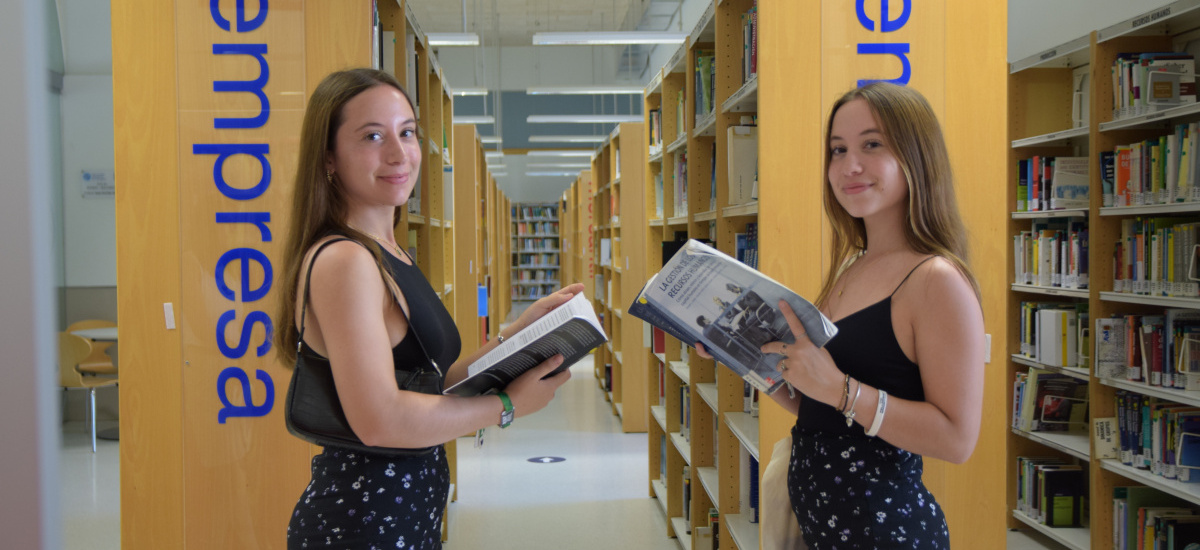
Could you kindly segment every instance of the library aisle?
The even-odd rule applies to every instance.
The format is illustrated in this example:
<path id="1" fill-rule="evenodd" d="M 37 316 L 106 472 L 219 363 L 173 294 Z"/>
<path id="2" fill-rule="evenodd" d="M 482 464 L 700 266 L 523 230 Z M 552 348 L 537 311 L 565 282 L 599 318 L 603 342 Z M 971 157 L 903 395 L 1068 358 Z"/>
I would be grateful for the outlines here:
<path id="1" fill-rule="evenodd" d="M 654 499 L 646 497 L 646 435 L 622 433 L 620 422 L 594 384 L 592 355 L 571 367 L 572 377 L 549 406 L 532 416 L 519 418 L 508 430 L 487 429 L 484 447 L 475 449 L 471 437 L 458 440 L 458 500 L 451 507 L 450 535 L 445 550 L 487 549 L 568 548 L 582 550 L 622 548 L 678 550 L 676 540 L 665 537 L 665 520 Z M 547 456 L 567 459 L 557 463 L 534 463 L 528 459 Z"/>

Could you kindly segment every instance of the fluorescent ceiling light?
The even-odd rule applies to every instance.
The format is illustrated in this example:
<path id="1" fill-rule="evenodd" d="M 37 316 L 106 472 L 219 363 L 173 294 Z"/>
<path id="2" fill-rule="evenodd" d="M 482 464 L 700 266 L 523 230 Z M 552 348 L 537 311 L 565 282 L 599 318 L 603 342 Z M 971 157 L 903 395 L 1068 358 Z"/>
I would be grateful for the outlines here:
<path id="1" fill-rule="evenodd" d="M 492 165 L 488 165 L 489 170 L 490 169 L 507 169 L 506 165 L 502 164 L 496 164 Z"/>
<path id="2" fill-rule="evenodd" d="M 532 40 L 533 45 L 618 45 L 641 44 L 681 44 L 687 40 L 689 34 L 678 32 L 656 32 L 625 31 L 621 32 L 547 32 L 535 33 Z"/>
<path id="3" fill-rule="evenodd" d="M 573 177 L 578 176 L 578 173 L 572 172 L 526 172 L 525 176 L 538 177 Z"/>
<path id="4" fill-rule="evenodd" d="M 608 137 L 603 135 L 599 136 L 567 135 L 562 136 L 542 135 L 528 137 L 528 141 L 532 143 L 603 143 Z"/>
<path id="5" fill-rule="evenodd" d="M 526 152 L 527 157 L 569 157 L 578 156 L 591 158 L 595 153 L 593 150 L 535 150 Z"/>
<path id="6" fill-rule="evenodd" d="M 426 33 L 430 46 L 479 46 L 479 36 L 475 33 Z"/>
<path id="7" fill-rule="evenodd" d="M 484 96 L 488 95 L 488 88 L 462 88 L 452 90 L 452 95 L 459 96 Z"/>
<path id="8" fill-rule="evenodd" d="M 582 114 L 578 115 L 527 115 L 527 123 L 613 123 L 642 122 L 644 118 L 640 115 L 589 115 Z"/>
<path id="9" fill-rule="evenodd" d="M 559 163 L 552 163 L 548 164 L 527 164 L 526 169 L 543 169 L 566 168 L 584 169 L 592 167 L 590 164 L 581 164 Z"/>
<path id="10" fill-rule="evenodd" d="M 481 136 L 481 142 L 485 144 L 498 144 L 502 143 L 502 138 L 499 136 Z"/>
<path id="11" fill-rule="evenodd" d="M 509 175 L 505 172 L 494 172 L 491 174 L 495 177 L 499 177 L 505 176 Z"/>
<path id="12" fill-rule="evenodd" d="M 611 94 L 633 94 L 640 95 L 644 93 L 644 88 L 633 86 L 567 86 L 561 87 L 543 86 L 541 87 L 531 87 L 527 88 L 527 95 L 588 95 Z"/>
<path id="13" fill-rule="evenodd" d="M 490 159 L 493 158 L 502 158 L 504 157 L 504 153 L 499 151 L 493 152 L 488 151 L 490 152 L 485 152 L 485 157 Z"/>
<path id="14" fill-rule="evenodd" d="M 495 120 L 493 116 L 453 116 L 453 124 L 494 124 Z"/>

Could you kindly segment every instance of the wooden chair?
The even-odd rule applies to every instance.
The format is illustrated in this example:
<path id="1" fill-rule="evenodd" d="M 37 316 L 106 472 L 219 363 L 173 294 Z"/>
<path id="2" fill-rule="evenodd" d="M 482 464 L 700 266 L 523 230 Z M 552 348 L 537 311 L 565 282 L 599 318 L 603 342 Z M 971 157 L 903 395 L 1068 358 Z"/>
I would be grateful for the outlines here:
<path id="1" fill-rule="evenodd" d="M 96 453 L 96 430 L 95 389 L 101 387 L 116 386 L 118 382 L 115 378 L 83 377 L 77 369 L 80 361 L 92 354 L 92 347 L 88 339 L 65 332 L 59 334 L 59 365 L 60 385 L 66 391 L 74 389 L 88 390 L 88 400 L 86 412 L 90 423 L 92 450 Z"/>
<path id="2" fill-rule="evenodd" d="M 84 338 L 91 343 L 91 353 L 79 363 L 77 371 L 89 375 L 115 375 L 119 373 L 111 357 L 107 353 L 107 349 L 112 346 L 113 342 L 100 342 Z M 76 321 L 68 326 L 66 332 L 70 333 L 79 330 L 98 328 L 117 327 L 116 323 L 111 321 L 96 319 Z"/>

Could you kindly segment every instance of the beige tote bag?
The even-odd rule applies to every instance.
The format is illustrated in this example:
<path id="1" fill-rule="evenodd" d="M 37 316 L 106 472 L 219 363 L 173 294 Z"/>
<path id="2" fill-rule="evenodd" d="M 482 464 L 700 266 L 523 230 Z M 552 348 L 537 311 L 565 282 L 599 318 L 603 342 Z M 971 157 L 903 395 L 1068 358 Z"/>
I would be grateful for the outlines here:
<path id="1" fill-rule="evenodd" d="M 792 448 L 792 439 L 790 435 L 776 443 L 771 459 L 764 471 L 760 487 L 761 492 L 760 517 L 762 540 L 762 550 L 808 550 L 803 540 L 801 529 L 792 510 L 787 483 L 787 477 Z"/>

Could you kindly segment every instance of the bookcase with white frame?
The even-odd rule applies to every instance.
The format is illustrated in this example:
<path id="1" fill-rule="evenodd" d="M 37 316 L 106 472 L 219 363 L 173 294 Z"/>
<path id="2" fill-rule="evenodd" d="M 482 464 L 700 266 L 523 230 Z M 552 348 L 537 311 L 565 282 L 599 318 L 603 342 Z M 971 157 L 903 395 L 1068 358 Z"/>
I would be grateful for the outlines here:
<path id="1" fill-rule="evenodd" d="M 1010 79 L 1010 136 L 1014 138 L 1009 171 L 1015 189 L 1020 175 L 1018 159 L 1067 155 L 1087 158 L 1090 197 L 1085 211 L 1021 212 L 1014 192 L 1010 233 L 1017 235 L 1019 219 L 1063 215 L 1086 223 L 1089 282 L 1087 290 L 1014 284 L 1009 303 L 1011 370 L 1014 377 L 1030 365 L 1086 381 L 1090 421 L 1114 429 L 1117 451 L 1093 433 L 1094 442 L 1077 436 L 1014 430 L 1009 447 L 1009 502 L 1014 519 L 1009 526 L 1031 526 L 1071 548 L 1124 547 L 1144 530 L 1174 530 L 1174 521 L 1138 524 L 1139 508 L 1178 507 L 1186 514 L 1200 514 L 1200 489 L 1183 479 L 1190 477 L 1183 449 L 1192 442 L 1182 435 L 1200 398 L 1187 338 L 1200 315 L 1196 282 L 1196 222 L 1200 220 L 1200 204 L 1194 197 L 1200 105 L 1194 101 L 1194 56 L 1200 49 L 1200 1 L 1184 0 L 1153 10 L 1013 64 Z M 1018 500 L 1018 457 L 1036 455 L 1065 457 L 1080 466 L 1090 506 L 1087 523 L 1080 527 L 1045 527 L 1045 509 L 1031 511 Z M 1021 349 L 1019 301 L 1077 302 L 1089 312 L 1087 325 L 1080 321 L 1079 337 L 1088 339 L 1086 370 L 1050 367 Z M 1049 331 L 1028 343 L 1045 346 Z M 1018 276 L 1018 248 L 1014 242 L 1014 277 Z M 1075 69 L 1086 71 L 1088 82 L 1080 83 Z M 1055 174 L 1050 171 L 1050 197 L 1054 197 Z M 1027 389 L 1024 399 L 1043 393 Z M 1123 489 L 1141 485 L 1151 489 Z"/>
<path id="2" fill-rule="evenodd" d="M 543 203 L 514 203 L 511 208 L 512 276 L 511 298 L 513 302 L 531 302 L 552 293 L 561 286 L 561 243 L 559 205 L 555 202 Z"/>

